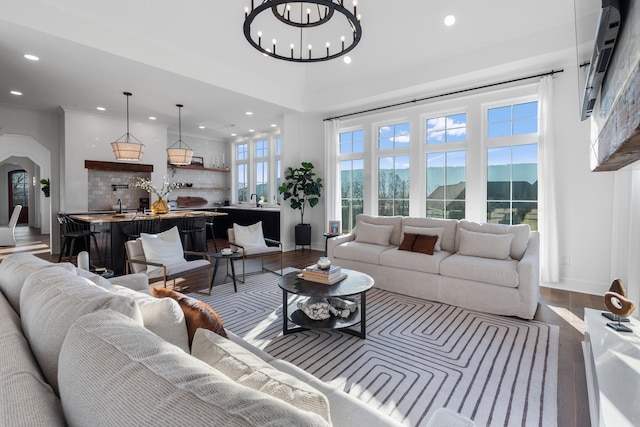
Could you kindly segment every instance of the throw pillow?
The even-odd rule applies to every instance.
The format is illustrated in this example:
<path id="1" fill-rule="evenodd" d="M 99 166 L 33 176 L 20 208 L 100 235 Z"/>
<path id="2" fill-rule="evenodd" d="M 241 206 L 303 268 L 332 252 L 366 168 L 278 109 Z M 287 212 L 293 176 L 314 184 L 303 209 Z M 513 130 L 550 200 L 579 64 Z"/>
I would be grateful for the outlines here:
<path id="1" fill-rule="evenodd" d="M 430 235 L 438 237 L 437 241 L 435 245 L 434 251 L 441 252 L 441 243 L 445 228 L 443 227 L 426 227 L 406 226 L 402 226 L 403 233 L 408 233 L 420 235 Z"/>
<path id="2" fill-rule="evenodd" d="M 185 353 L 134 322 L 117 313 L 106 310 L 81 317 L 69 330 L 60 354 L 60 398 L 67 423 L 71 426 L 264 426 L 327 426 L 331 425 L 317 414 L 301 410 L 280 400 L 236 383 L 228 377 L 201 361 Z"/>
<path id="3" fill-rule="evenodd" d="M 262 222 L 260 221 L 256 223 L 248 226 L 242 226 L 235 223 L 233 224 L 233 228 L 235 240 L 238 244 L 246 249 L 253 248 L 263 248 L 267 247 L 264 238 L 262 226 Z"/>
<path id="4" fill-rule="evenodd" d="M 192 345 L 194 335 L 198 328 L 202 328 L 210 330 L 226 338 L 228 338 L 220 317 L 208 304 L 193 298 L 188 297 L 178 292 L 163 288 L 152 288 L 151 292 L 154 297 L 161 298 L 171 298 L 177 301 L 184 313 L 187 329 L 189 346 Z"/>
<path id="5" fill-rule="evenodd" d="M 514 234 L 501 234 L 479 233 L 470 231 L 463 229 L 459 229 L 460 244 L 458 253 L 463 255 L 503 260 L 509 258 L 511 243 L 514 237 Z"/>
<path id="6" fill-rule="evenodd" d="M 426 235 L 417 235 L 414 242 L 412 247 L 412 251 L 426 254 L 433 255 L 435 249 L 436 243 L 439 239 L 438 236 Z"/>
<path id="7" fill-rule="evenodd" d="M 142 243 L 144 254 L 146 261 L 158 263 L 165 265 L 169 265 L 181 262 L 186 262 L 184 257 L 182 244 L 177 226 L 175 226 L 170 229 L 157 234 L 153 234 L 141 233 L 140 238 Z M 148 274 L 161 267 L 148 266 L 147 270 Z"/>
<path id="8" fill-rule="evenodd" d="M 393 225 L 376 225 L 361 221 L 357 227 L 355 241 L 363 243 L 369 243 L 384 246 L 389 246 L 389 240 L 393 231 Z"/>
<path id="9" fill-rule="evenodd" d="M 259 391 L 288 403 L 299 409 L 315 413 L 323 417 L 326 421 L 330 421 L 329 403 L 326 397 L 319 391 L 293 376 L 276 369 L 248 350 L 228 339 L 223 338 L 207 330 L 198 330 L 195 336 L 192 348 L 192 355 L 226 375 L 237 383 Z"/>
<path id="10" fill-rule="evenodd" d="M 416 239 L 417 235 L 415 234 L 410 234 L 406 233 L 408 234 L 404 234 L 403 240 L 398 248 L 398 250 L 411 251 L 413 247 L 414 242 Z"/>
<path id="11" fill-rule="evenodd" d="M 34 355 L 47 381 L 57 393 L 58 389 L 58 366 L 60 349 L 71 326 L 78 319 L 86 314 L 104 310 L 118 311 L 132 318 L 142 326 L 143 322 L 139 308 L 131 298 L 113 294 L 86 279 L 56 267 L 49 267 L 37 271 L 28 276 L 21 291 L 20 297 L 21 321 L 24 334 L 31 346 Z"/>
<path id="12" fill-rule="evenodd" d="M 186 323 L 184 314 L 178 302 L 171 298 L 156 298 L 146 294 L 118 285 L 112 285 L 107 289 L 112 293 L 129 297 L 135 301 L 139 308 L 141 313 L 144 326 L 149 330 L 167 341 L 177 346 L 187 353 L 189 352 L 189 344 Z"/>

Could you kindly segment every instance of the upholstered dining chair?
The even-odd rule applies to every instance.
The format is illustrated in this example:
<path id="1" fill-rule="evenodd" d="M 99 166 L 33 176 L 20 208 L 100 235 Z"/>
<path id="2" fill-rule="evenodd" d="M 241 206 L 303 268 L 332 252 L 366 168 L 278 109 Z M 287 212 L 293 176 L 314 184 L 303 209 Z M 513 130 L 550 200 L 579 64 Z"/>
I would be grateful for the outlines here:
<path id="1" fill-rule="evenodd" d="M 282 275 L 283 263 L 283 254 L 281 242 L 264 237 L 262 227 L 262 221 L 248 226 L 240 226 L 234 222 L 233 227 L 228 229 L 228 237 L 230 248 L 235 252 L 239 251 L 242 255 L 242 261 L 243 265 L 241 282 L 244 283 L 246 274 L 255 274 L 265 272 L 271 272 L 275 274 Z M 261 270 L 250 273 L 246 273 L 246 259 L 260 258 L 261 262 Z M 264 259 L 268 257 L 279 257 L 280 267 L 280 271 L 270 270 L 265 268 Z"/>
<path id="2" fill-rule="evenodd" d="M 166 231 L 156 234 L 150 234 L 142 233 L 139 239 L 125 241 L 125 248 L 127 257 L 125 270 L 126 274 L 133 273 L 145 273 L 149 279 L 149 284 L 161 281 L 166 289 L 168 281 L 173 281 L 173 288 L 176 289 L 175 279 L 206 270 L 208 274 L 208 295 L 210 295 L 213 282 L 211 271 L 213 267 L 209 254 L 203 252 L 187 251 L 183 250 L 181 239 L 176 226 Z"/>
<path id="3" fill-rule="evenodd" d="M 0 246 L 15 246 L 16 243 L 15 238 L 15 228 L 17 224 L 22 207 L 21 205 L 16 205 L 14 208 L 8 224 L 5 226 L 0 226 Z"/>

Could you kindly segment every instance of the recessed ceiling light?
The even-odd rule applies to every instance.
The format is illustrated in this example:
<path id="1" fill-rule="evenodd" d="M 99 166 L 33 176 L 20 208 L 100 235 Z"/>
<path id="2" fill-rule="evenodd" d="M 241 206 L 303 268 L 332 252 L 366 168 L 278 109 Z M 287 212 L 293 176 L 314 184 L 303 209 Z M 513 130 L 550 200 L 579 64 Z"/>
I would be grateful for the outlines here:
<path id="1" fill-rule="evenodd" d="M 152 116 L 149 116 L 149 120 L 155 120 L 156 118 Z"/>
<path id="2" fill-rule="evenodd" d="M 232 133 L 232 134 L 230 135 L 234 137 L 238 135 L 236 133 Z"/>
<path id="3" fill-rule="evenodd" d="M 253 129 L 249 129 L 249 132 L 255 132 L 255 130 Z"/>
<path id="4" fill-rule="evenodd" d="M 199 125 L 199 129 L 205 129 L 205 126 L 203 125 Z"/>
<path id="5" fill-rule="evenodd" d="M 39 61 L 39 57 L 36 56 L 31 54 L 25 54 L 22 56 L 26 59 L 33 61 Z"/>
<path id="6" fill-rule="evenodd" d="M 249 111 L 248 111 L 244 114 L 249 115 L 253 115 L 253 112 Z"/>
<path id="7" fill-rule="evenodd" d="M 269 126 L 273 127 L 277 127 L 277 124 L 272 124 Z"/>
<path id="8" fill-rule="evenodd" d="M 104 111 L 107 109 L 104 107 L 99 106 L 95 108 L 100 111 Z"/>
<path id="9" fill-rule="evenodd" d="M 450 26 L 454 25 L 456 19 L 455 16 L 451 15 L 449 15 L 445 17 L 444 21 L 445 25 Z"/>
<path id="10" fill-rule="evenodd" d="M 346 64 L 350 64 L 352 60 L 351 60 L 350 56 L 345 56 L 343 59 L 343 60 Z"/>
<path id="11" fill-rule="evenodd" d="M 19 91 L 13 90 L 9 92 L 13 95 L 19 96 L 23 95 L 23 93 Z"/>

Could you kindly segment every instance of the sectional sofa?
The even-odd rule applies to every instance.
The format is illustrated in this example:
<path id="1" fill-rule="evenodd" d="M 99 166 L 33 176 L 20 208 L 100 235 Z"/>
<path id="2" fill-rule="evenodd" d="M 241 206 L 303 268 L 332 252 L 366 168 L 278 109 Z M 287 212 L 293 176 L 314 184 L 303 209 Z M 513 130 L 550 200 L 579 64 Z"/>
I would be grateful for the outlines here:
<path id="1" fill-rule="evenodd" d="M 399 293 L 489 313 L 532 319 L 536 313 L 539 297 L 539 234 L 525 224 L 513 225 L 478 223 L 464 220 L 407 217 L 397 216 L 385 217 L 360 214 L 357 218 L 356 225 L 350 233 L 329 239 L 327 247 L 329 257 L 333 264 L 367 273 L 375 279 L 375 287 Z M 407 234 L 412 235 L 437 236 L 432 255 L 402 247 Z"/>
<path id="2" fill-rule="evenodd" d="M 355 398 L 322 382 L 294 365 L 275 359 L 228 331 L 225 338 L 207 329 L 197 329 L 190 343 L 188 337 L 186 313 L 175 299 L 150 297 L 147 277 L 141 274 L 122 276 L 108 280 L 76 268 L 68 263 L 54 264 L 27 254 L 16 254 L 5 258 L 0 265 L 0 424 L 15 426 L 96 426 L 135 425 L 314 426 L 391 426 L 400 424 Z M 473 422 L 441 407 L 430 421 L 430 426 L 447 425 L 470 426 Z"/>

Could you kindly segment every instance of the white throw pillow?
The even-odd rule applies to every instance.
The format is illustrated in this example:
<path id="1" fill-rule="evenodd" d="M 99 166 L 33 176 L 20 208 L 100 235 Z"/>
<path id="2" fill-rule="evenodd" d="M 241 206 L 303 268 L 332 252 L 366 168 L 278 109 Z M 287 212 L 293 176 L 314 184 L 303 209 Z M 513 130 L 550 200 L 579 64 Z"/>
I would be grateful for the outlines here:
<path id="1" fill-rule="evenodd" d="M 502 234 L 480 233 L 470 231 L 463 229 L 459 229 L 460 241 L 459 254 L 463 255 L 495 259 L 501 260 L 509 258 L 511 243 L 514 237 L 514 234 Z"/>
<path id="2" fill-rule="evenodd" d="M 139 307 L 142 317 L 144 326 L 152 332 L 169 342 L 179 347 L 186 352 L 189 353 L 188 333 L 184 313 L 180 306 L 174 299 L 168 298 L 156 298 L 146 294 L 118 285 L 112 285 L 107 289 L 114 294 L 127 296 L 132 298 Z"/>
<path id="3" fill-rule="evenodd" d="M 205 363 L 185 353 L 119 313 L 104 310 L 84 316 L 70 328 L 60 353 L 60 397 L 67 423 L 71 426 L 165 426 L 241 426 L 326 426 L 331 425 L 316 414 L 300 410 L 280 400 L 238 384 Z"/>
<path id="4" fill-rule="evenodd" d="M 355 241 L 363 243 L 367 243 L 385 246 L 389 246 L 389 240 L 394 229 L 393 225 L 376 225 L 361 221 L 357 227 Z"/>
<path id="5" fill-rule="evenodd" d="M 144 254 L 146 261 L 151 262 L 160 263 L 164 265 L 169 265 L 187 261 L 184 257 L 182 244 L 177 226 L 175 226 L 170 229 L 157 234 L 153 234 L 141 233 L 140 238 L 142 243 Z M 161 267 L 148 266 L 147 271 L 148 274 Z"/>
<path id="6" fill-rule="evenodd" d="M 402 226 L 402 239 L 404 239 L 404 233 L 411 234 L 424 235 L 435 236 L 439 236 L 434 248 L 434 251 L 441 251 L 441 246 L 442 236 L 444 232 L 444 227 L 422 227 L 406 226 Z"/>
<path id="7" fill-rule="evenodd" d="M 56 267 L 50 267 L 39 270 L 28 276 L 21 291 L 20 300 L 21 321 L 24 334 L 31 346 L 32 350 L 45 377 L 54 390 L 58 392 L 58 366 L 60 349 L 71 325 L 79 318 L 86 314 L 107 309 L 120 312 L 143 325 L 142 316 L 136 304 L 131 298 L 113 294 L 86 279 Z"/>
<path id="8" fill-rule="evenodd" d="M 234 234 L 235 240 L 238 244 L 246 249 L 255 248 L 266 248 L 267 246 L 265 242 L 262 227 L 262 222 L 260 221 L 256 223 L 248 226 L 242 226 L 235 223 L 233 225 Z"/>
<path id="9" fill-rule="evenodd" d="M 211 331 L 203 329 L 197 329 L 192 345 L 192 355 L 226 375 L 237 383 L 262 392 L 273 397 L 280 399 L 300 409 L 318 414 L 330 422 L 329 404 L 327 398 L 319 391 L 298 379 L 271 366 L 266 362 L 241 346 Z"/>

